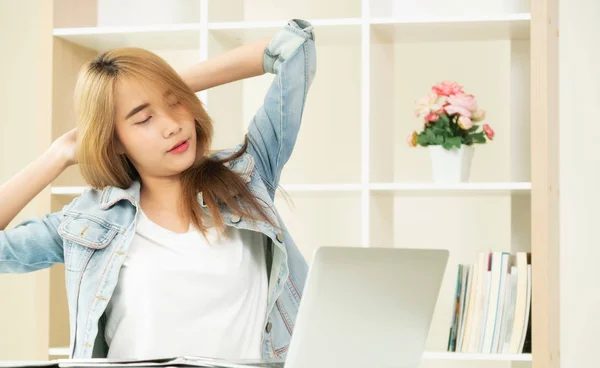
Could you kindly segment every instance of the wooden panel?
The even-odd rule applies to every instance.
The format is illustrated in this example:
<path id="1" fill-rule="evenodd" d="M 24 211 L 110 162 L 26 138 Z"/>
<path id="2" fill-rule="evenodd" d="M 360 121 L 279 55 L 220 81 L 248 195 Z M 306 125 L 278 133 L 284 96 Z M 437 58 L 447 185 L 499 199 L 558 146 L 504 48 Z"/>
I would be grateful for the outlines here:
<path id="1" fill-rule="evenodd" d="M 531 67 L 531 120 L 532 196 L 532 234 L 533 310 L 532 314 L 533 368 L 555 368 L 560 366 L 559 347 L 559 295 L 559 170 L 558 107 L 558 0 L 532 0 Z"/>
<path id="2" fill-rule="evenodd" d="M 51 64 L 45 61 L 51 59 L 52 3 L 42 0 L 2 0 L 0 4 L 0 43 L 6 56 L 2 58 L 0 98 L 0 107 L 3 117 L 0 127 L 0 184 L 7 180 L 45 151 L 50 143 Z M 47 359 L 48 335 L 48 272 L 44 271 L 19 275 L 0 275 L 0 293 L 2 302 L 0 309 L 0 359 L 30 360 Z M 45 189 L 23 209 L 8 227 L 10 229 L 25 219 L 42 215 L 50 210 L 49 191 Z"/>
<path id="3" fill-rule="evenodd" d="M 97 0 L 54 0 L 54 18 L 54 28 L 77 27 L 92 27 L 97 25 Z"/>
<path id="4" fill-rule="evenodd" d="M 59 38 L 54 38 L 53 59 L 52 112 L 52 138 L 56 139 L 76 126 L 76 118 L 74 112 L 74 102 L 73 95 L 79 71 L 83 64 L 92 58 L 97 55 L 95 51 L 74 44 Z M 72 166 L 66 170 L 57 178 L 53 184 L 55 186 L 68 186 L 85 185 L 77 166 Z"/>

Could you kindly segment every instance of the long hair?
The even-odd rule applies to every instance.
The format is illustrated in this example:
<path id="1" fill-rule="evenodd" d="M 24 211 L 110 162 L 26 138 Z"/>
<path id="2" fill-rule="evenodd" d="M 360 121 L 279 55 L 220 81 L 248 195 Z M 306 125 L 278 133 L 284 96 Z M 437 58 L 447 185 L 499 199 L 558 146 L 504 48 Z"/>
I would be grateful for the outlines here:
<path id="1" fill-rule="evenodd" d="M 225 223 L 221 214 L 220 205 L 227 205 L 234 213 L 255 220 L 263 220 L 273 223 L 255 196 L 251 193 L 242 177 L 229 169 L 226 163 L 243 155 L 248 145 L 247 136 L 241 149 L 229 157 L 218 160 L 208 155 L 213 135 L 213 124 L 202 104 L 193 91 L 169 64 L 152 52 L 138 48 L 121 48 L 106 52 L 85 64 L 80 71 L 75 92 L 75 102 L 78 130 L 78 159 L 82 175 L 91 188 L 102 189 L 108 186 L 127 188 L 136 180 L 140 178 L 138 172 L 129 159 L 123 154 L 118 153 L 118 139 L 116 133 L 115 102 L 115 85 L 120 78 L 131 78 L 142 81 L 149 81 L 157 88 L 171 91 L 190 112 L 194 118 L 198 150 L 203 156 L 196 159 L 192 166 L 181 173 L 182 197 L 180 208 L 183 214 L 189 216 L 193 224 L 205 235 L 207 229 L 202 220 L 203 211 L 197 197 L 200 191 L 212 217 L 212 223 L 223 235 L 225 227 Z"/>

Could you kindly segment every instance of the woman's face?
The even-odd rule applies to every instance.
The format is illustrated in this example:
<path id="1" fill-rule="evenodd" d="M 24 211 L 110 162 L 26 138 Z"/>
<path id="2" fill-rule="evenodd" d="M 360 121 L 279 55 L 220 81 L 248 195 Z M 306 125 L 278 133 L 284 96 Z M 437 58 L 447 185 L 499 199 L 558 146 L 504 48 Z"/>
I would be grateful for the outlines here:
<path id="1" fill-rule="evenodd" d="M 194 119 L 189 110 L 178 101 L 177 97 L 168 91 L 162 91 L 134 80 L 121 79 L 117 82 L 115 90 L 116 104 L 116 130 L 120 143 L 120 153 L 126 154 L 141 176 L 164 177 L 177 175 L 190 167 L 196 159 L 196 133 Z"/>

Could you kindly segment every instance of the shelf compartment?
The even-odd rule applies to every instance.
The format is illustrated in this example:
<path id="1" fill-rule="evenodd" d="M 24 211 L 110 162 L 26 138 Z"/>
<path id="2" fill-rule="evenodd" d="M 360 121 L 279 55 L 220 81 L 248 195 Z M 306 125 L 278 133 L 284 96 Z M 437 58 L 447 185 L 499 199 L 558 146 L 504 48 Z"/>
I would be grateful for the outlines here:
<path id="1" fill-rule="evenodd" d="M 369 246 L 376 247 L 417 248 L 434 248 L 449 249 L 450 255 L 432 322 L 431 328 L 426 346 L 428 350 L 442 351 L 446 348 L 452 313 L 458 264 L 472 264 L 479 252 L 498 251 L 530 251 L 531 200 L 527 195 L 510 195 L 514 189 L 528 192 L 529 183 L 514 183 L 507 187 L 498 185 L 493 183 L 475 187 L 468 183 L 463 190 L 470 194 L 474 191 L 479 194 L 497 191 L 508 195 L 438 195 L 439 188 L 430 188 L 401 186 L 381 187 L 370 192 L 370 217 Z M 474 360 L 487 358 L 481 354 L 437 356 L 440 360 L 452 357 Z M 414 189 L 418 190 L 418 195 L 412 195 Z"/>
<path id="2" fill-rule="evenodd" d="M 361 27 L 354 25 L 341 25 L 339 26 L 327 26 L 315 31 L 317 41 L 321 38 L 321 31 L 334 30 L 339 31 L 353 41 L 345 44 L 322 44 L 317 42 L 317 73 L 307 97 L 301 126 L 294 150 L 282 173 L 281 185 L 325 183 L 334 184 L 360 183 L 361 170 L 357 163 L 361 162 L 360 142 L 361 118 L 361 71 L 359 63 L 346 63 L 341 60 L 360 60 L 361 50 Z M 207 92 L 207 109 L 214 122 L 215 134 L 212 148 L 216 150 L 231 148 L 242 141 L 250 123 L 256 112 L 264 102 L 264 98 L 274 77 L 271 73 L 232 83 L 212 89 Z M 266 35 L 274 36 L 281 28 L 265 28 L 261 26 L 256 28 L 227 28 L 210 30 L 208 40 L 208 57 L 215 56 Z M 328 152 L 327 158 L 323 158 L 323 152 Z M 340 90 L 339 85 L 345 85 L 344 89 Z"/>
<path id="3" fill-rule="evenodd" d="M 316 0 L 290 1 L 283 2 L 275 0 L 234 0 L 224 1 L 210 0 L 208 3 L 208 17 L 210 22 L 255 21 L 275 21 L 283 19 L 299 18 L 306 19 L 349 18 L 356 18 L 361 17 L 361 0 L 330 0 L 325 2 Z"/>
<path id="4" fill-rule="evenodd" d="M 148 49 L 164 49 L 168 50 L 187 49 L 200 49 L 200 31 L 201 27 L 200 23 L 193 23 L 191 24 L 157 25 L 141 26 L 88 27 L 76 28 L 58 28 L 53 31 L 54 36 L 68 41 L 75 44 L 94 50 L 100 53 L 111 49 L 125 47 L 138 47 Z"/>
<path id="5" fill-rule="evenodd" d="M 423 17 L 456 16 L 487 17 L 491 14 L 500 14 L 509 15 L 530 12 L 530 4 L 528 0 L 488 0 L 484 1 L 472 0 L 457 0 L 451 3 L 441 0 L 369 0 L 369 10 L 371 17 L 396 17 L 409 15 L 418 19 Z"/>
<path id="6" fill-rule="evenodd" d="M 432 86 L 446 80 L 455 81 L 464 87 L 465 92 L 475 95 L 480 108 L 486 111 L 486 118 L 481 124 L 490 124 L 496 132 L 496 138 L 486 144 L 476 144 L 471 170 L 470 182 L 530 182 L 529 103 L 529 41 L 501 40 L 420 43 L 403 43 L 373 30 L 371 37 L 369 61 L 370 103 L 369 127 L 370 131 L 370 167 L 369 174 L 371 182 L 432 182 L 432 176 L 429 152 L 423 147 L 410 148 L 407 144 L 407 136 L 412 131 L 421 131 L 424 122 L 415 116 L 416 101 L 430 92 Z M 474 55 L 467 57 L 446 57 L 446 55 Z"/>
<path id="7" fill-rule="evenodd" d="M 519 14 L 503 14 L 488 16 L 447 16 L 414 18 L 416 17 L 374 18 L 370 20 L 373 32 L 378 33 L 381 38 L 390 42 L 438 42 L 461 41 L 508 40 L 528 40 L 530 36 L 530 13 L 521 13 Z"/>
<path id="8" fill-rule="evenodd" d="M 233 43 L 242 44 L 256 40 L 271 37 L 287 24 L 287 19 L 283 21 L 259 22 L 225 22 L 209 23 L 208 28 L 210 32 Z M 350 44 L 356 44 L 360 43 L 360 25 L 362 21 L 360 18 L 348 18 L 344 19 L 319 19 L 309 20 L 314 28 L 316 41 L 318 45 Z"/>
<path id="9" fill-rule="evenodd" d="M 288 196 L 276 195 L 275 204 L 296 244 L 306 259 L 310 263 L 317 248 L 323 246 L 360 246 L 361 236 L 361 197 L 360 193 L 349 192 L 345 193 L 297 193 L 288 193 Z"/>
<path id="10" fill-rule="evenodd" d="M 167 2 L 158 0 L 129 0 L 125 2 L 118 0 L 53 0 L 54 10 L 53 14 L 55 27 L 65 28 L 86 27 L 139 26 L 157 24 L 171 24 L 194 23 L 200 22 L 201 14 L 201 0 L 180 0 Z"/>
<path id="11" fill-rule="evenodd" d="M 447 195 L 500 195 L 523 194 L 529 194 L 531 190 L 531 182 L 483 182 L 479 183 L 475 182 L 466 182 L 468 183 L 450 184 L 424 183 L 373 183 L 368 186 L 370 190 L 376 192 L 389 192 L 397 194 Z"/>

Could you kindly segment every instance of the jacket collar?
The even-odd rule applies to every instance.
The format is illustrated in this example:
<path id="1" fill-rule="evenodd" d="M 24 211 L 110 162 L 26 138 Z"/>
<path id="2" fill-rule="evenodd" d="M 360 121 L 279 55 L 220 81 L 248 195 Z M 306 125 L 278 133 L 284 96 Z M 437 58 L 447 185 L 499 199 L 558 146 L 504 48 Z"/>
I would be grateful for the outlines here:
<path id="1" fill-rule="evenodd" d="M 120 188 L 112 186 L 108 186 L 103 189 L 100 200 L 100 208 L 103 210 L 108 210 L 117 203 L 122 200 L 127 200 L 137 207 L 139 203 L 141 184 L 137 179 L 127 188 Z M 249 153 L 244 153 L 242 156 L 225 164 L 228 167 L 234 172 L 241 176 L 245 182 L 250 182 L 252 172 L 254 169 L 254 159 Z M 236 152 L 236 150 L 224 150 L 211 155 L 211 157 L 219 159 L 226 157 Z M 198 197 L 199 202 L 204 208 L 206 206 L 202 198 L 202 192 L 199 192 Z"/>

